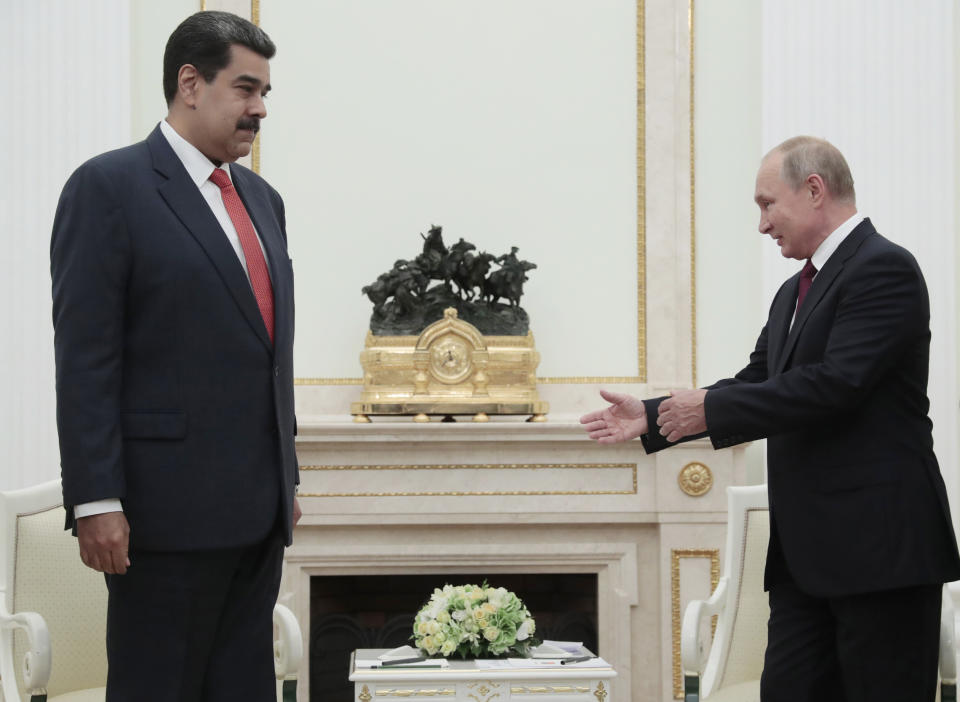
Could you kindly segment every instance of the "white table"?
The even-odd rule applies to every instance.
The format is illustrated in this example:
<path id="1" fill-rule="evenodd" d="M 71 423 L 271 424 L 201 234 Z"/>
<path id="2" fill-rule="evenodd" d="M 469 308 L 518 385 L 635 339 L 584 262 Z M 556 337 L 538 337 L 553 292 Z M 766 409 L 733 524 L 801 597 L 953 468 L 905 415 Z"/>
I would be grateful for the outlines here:
<path id="1" fill-rule="evenodd" d="M 356 668 L 355 660 L 376 658 L 387 649 L 359 649 L 351 657 L 349 678 L 355 685 L 355 702 L 389 701 L 399 699 L 445 698 L 465 702 L 498 702 L 542 700 L 552 702 L 607 702 L 612 680 L 618 673 L 611 667 L 579 667 L 575 665 L 544 668 L 481 669 L 472 661 L 449 660 L 449 667 L 424 669 L 390 667 L 374 669 Z"/>

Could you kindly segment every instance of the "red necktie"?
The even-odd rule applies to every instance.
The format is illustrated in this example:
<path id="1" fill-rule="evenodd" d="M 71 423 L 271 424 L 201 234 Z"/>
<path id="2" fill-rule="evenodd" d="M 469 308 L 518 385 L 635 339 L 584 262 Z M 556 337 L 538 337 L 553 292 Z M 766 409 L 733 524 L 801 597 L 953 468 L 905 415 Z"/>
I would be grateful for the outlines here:
<path id="1" fill-rule="evenodd" d="M 812 283 L 813 279 L 817 272 L 817 268 L 813 265 L 811 260 L 808 258 L 800 274 L 797 304 L 797 310 L 799 310 Z"/>
<path id="2" fill-rule="evenodd" d="M 226 172 L 219 168 L 215 168 L 209 179 L 220 188 L 225 208 L 237 231 L 246 262 L 251 285 L 271 342 L 274 338 L 274 305 L 272 285 L 262 250 L 250 218 L 235 188 Z"/>

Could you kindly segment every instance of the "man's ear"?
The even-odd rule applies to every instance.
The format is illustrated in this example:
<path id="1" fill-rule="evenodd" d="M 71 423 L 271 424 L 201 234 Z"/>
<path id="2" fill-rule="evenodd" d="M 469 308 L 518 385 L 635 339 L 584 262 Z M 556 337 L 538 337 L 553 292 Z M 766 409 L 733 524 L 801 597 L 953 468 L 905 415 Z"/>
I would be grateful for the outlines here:
<path id="1" fill-rule="evenodd" d="M 815 173 L 809 175 L 806 180 L 804 185 L 810 196 L 812 204 L 817 207 L 822 204 L 826 194 L 826 188 L 822 177 Z"/>
<path id="2" fill-rule="evenodd" d="M 196 109 L 197 93 L 199 86 L 199 82 L 203 80 L 196 68 L 191 64 L 185 64 L 178 70 L 178 92 L 185 104 L 192 109 Z"/>

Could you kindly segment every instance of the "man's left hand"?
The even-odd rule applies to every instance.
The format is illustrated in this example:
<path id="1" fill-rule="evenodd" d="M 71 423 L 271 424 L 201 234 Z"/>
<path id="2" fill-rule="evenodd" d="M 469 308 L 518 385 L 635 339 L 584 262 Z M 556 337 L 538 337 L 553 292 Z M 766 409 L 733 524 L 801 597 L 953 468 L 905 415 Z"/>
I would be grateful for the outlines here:
<path id="1" fill-rule="evenodd" d="M 660 404 L 657 423 L 660 428 L 660 434 L 673 443 L 685 437 L 705 432 L 707 428 L 704 405 L 704 400 L 707 390 L 696 389 L 694 390 L 677 390 L 671 391 L 671 397 Z"/>
<path id="2" fill-rule="evenodd" d="M 297 497 L 294 497 L 293 506 L 293 524 L 296 525 L 299 521 L 302 516 L 302 511 Z"/>

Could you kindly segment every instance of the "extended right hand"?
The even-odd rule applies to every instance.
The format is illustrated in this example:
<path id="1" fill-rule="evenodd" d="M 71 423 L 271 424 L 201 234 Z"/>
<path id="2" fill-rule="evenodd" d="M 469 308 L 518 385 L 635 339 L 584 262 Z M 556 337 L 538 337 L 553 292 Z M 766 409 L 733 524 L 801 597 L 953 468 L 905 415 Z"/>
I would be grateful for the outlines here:
<path id="1" fill-rule="evenodd" d="M 639 399 L 627 394 L 600 390 L 601 396 L 610 403 L 609 407 L 586 414 L 580 420 L 590 437 L 600 443 L 616 443 L 626 441 L 648 432 L 648 425 L 645 407 Z"/>
<path id="2" fill-rule="evenodd" d="M 128 556 L 129 538 L 129 524 L 123 512 L 117 511 L 103 513 L 80 518 L 76 520 L 77 532 L 81 558 L 85 565 L 99 572 L 123 575 L 131 564 Z"/>

